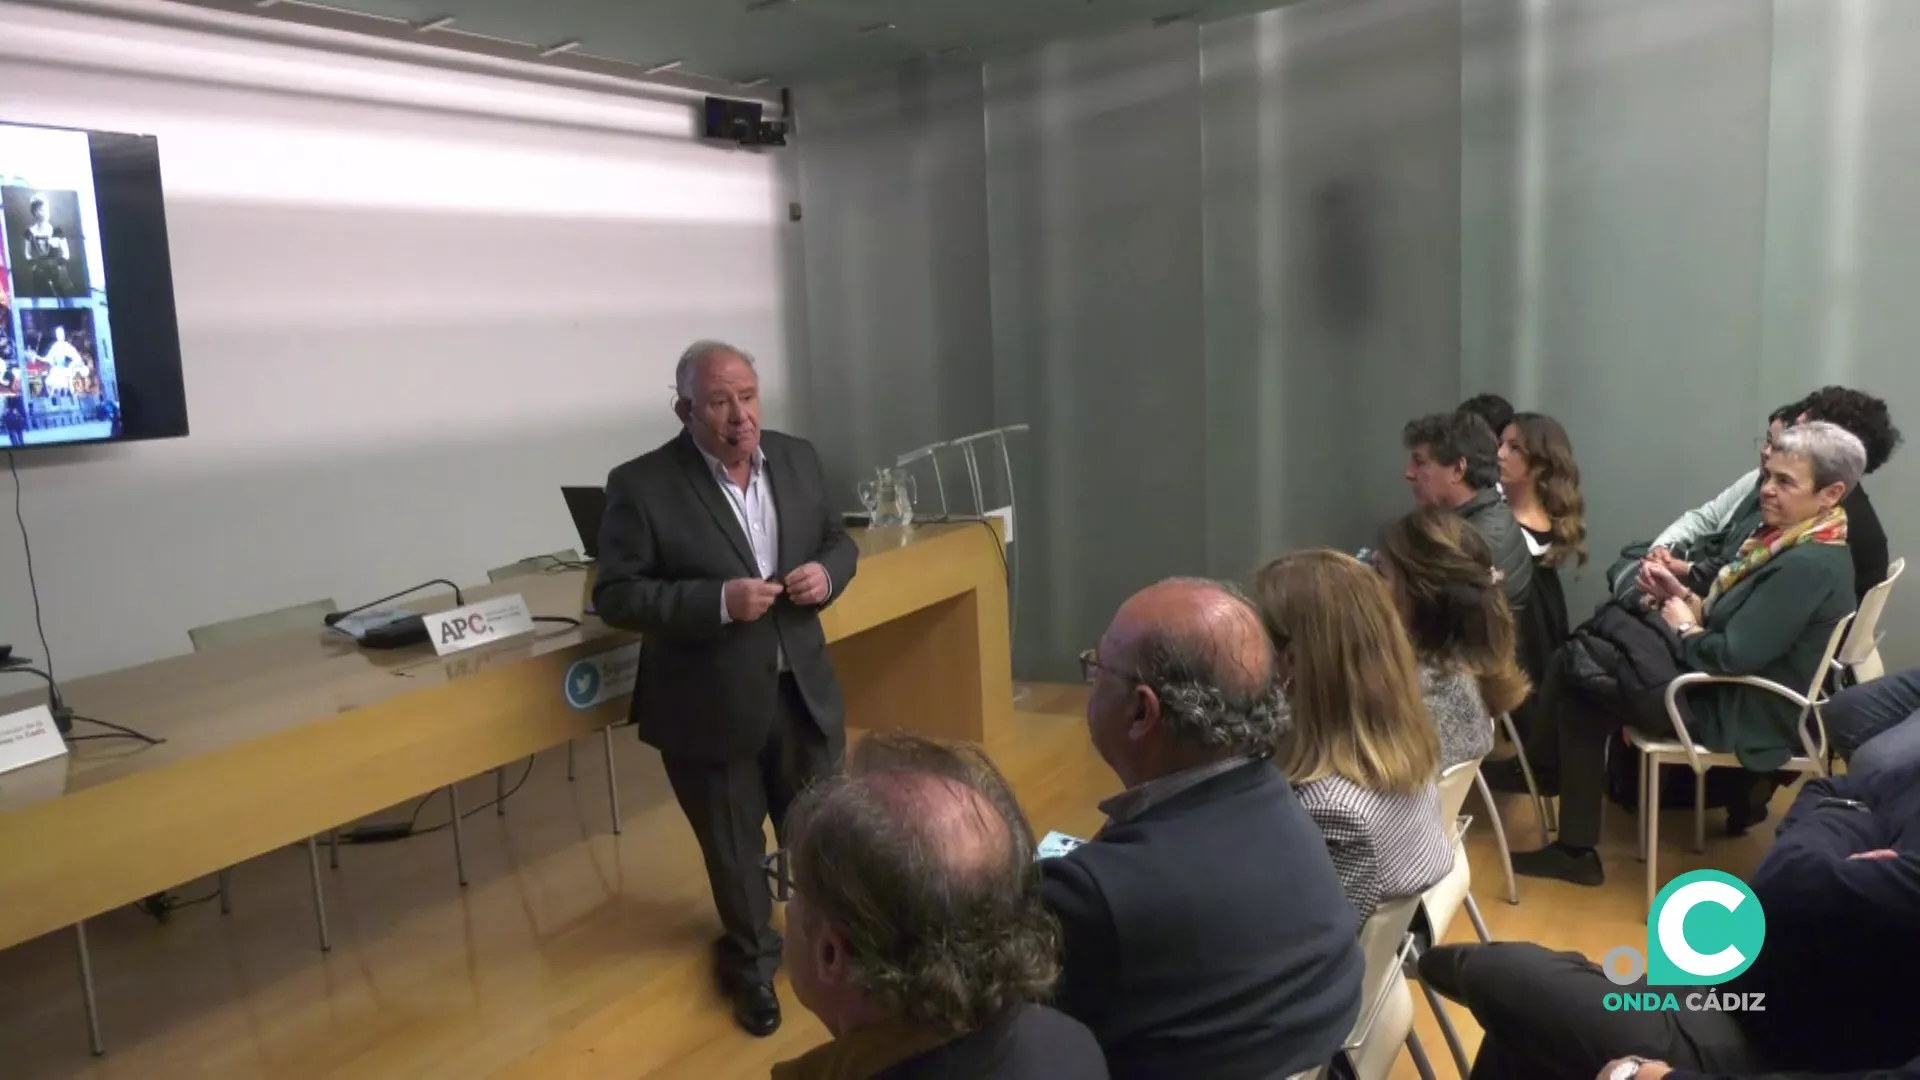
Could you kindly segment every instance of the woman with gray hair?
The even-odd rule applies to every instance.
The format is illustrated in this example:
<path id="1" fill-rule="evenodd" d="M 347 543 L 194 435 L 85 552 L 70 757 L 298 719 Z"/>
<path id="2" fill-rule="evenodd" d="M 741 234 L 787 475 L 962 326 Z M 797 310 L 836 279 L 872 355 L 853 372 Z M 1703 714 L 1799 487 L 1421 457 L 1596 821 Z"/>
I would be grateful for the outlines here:
<path id="1" fill-rule="evenodd" d="M 1859 438 L 1832 423 L 1811 420 L 1775 435 L 1763 474 L 1760 496 L 1762 523 L 1719 572 L 1705 597 L 1699 597 L 1663 568 L 1651 570 L 1649 593 L 1679 672 L 1760 677 L 1790 687 L 1805 687 L 1814 680 L 1835 625 L 1854 610 L 1853 565 L 1847 546 L 1847 514 L 1841 504 L 1865 470 L 1866 452 Z M 1662 684 L 1603 703 L 1570 691 L 1562 662 L 1548 678 L 1546 701 L 1556 721 L 1548 738 L 1531 740 L 1535 768 L 1562 797 L 1559 842 L 1512 858 L 1515 872 L 1596 886 L 1605 879 L 1597 853 L 1606 748 L 1625 722 L 1658 737 L 1674 734 Z M 1741 830 L 1762 816 L 1773 785 L 1766 777 L 1798 750 L 1798 710 L 1787 700 L 1750 687 L 1705 684 L 1677 699 L 1693 739 L 1713 751 L 1736 753 L 1744 769 L 1759 775 L 1750 801 L 1729 809 L 1729 829 Z"/>

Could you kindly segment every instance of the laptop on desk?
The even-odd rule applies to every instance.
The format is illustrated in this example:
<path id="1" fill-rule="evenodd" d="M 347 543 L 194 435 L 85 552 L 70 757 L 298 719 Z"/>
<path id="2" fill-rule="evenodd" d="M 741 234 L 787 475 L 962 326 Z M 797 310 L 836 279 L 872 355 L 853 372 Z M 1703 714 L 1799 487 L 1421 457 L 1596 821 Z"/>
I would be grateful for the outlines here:
<path id="1" fill-rule="evenodd" d="M 598 541 L 601 519 L 604 513 L 606 500 L 604 487 L 562 486 L 562 493 L 580 538 L 582 551 L 588 559 L 596 559 L 598 554 Z"/>
<path id="2" fill-rule="evenodd" d="M 605 510 L 606 498 L 604 487 L 562 486 L 562 493 L 579 536 L 583 553 L 588 561 L 582 611 L 594 615 L 593 592 L 597 576 L 598 541 L 601 521 Z"/>

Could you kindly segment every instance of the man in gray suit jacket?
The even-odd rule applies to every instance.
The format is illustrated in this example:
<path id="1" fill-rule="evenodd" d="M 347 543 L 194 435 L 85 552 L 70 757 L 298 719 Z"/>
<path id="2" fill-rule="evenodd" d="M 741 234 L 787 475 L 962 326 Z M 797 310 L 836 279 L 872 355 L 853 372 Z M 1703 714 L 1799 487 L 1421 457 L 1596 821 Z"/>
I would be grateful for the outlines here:
<path id="1" fill-rule="evenodd" d="M 699 841 L 724 934 L 717 944 L 717 975 L 743 1029 L 770 1036 L 780 1025 L 780 1007 L 772 984 L 783 944 L 770 925 L 771 899 L 763 879 L 764 822 L 770 815 L 783 842 L 787 809 L 810 781 L 840 771 L 844 754 L 844 705 L 818 615 L 852 581 L 858 552 L 830 506 L 817 453 L 808 441 L 761 429 L 758 381 L 750 355 L 730 345 L 702 340 L 683 353 L 676 370 L 676 411 L 685 429 L 672 441 L 611 471 L 601 529 L 594 603 L 606 624 L 643 634 L 640 668 L 631 711 L 641 739 L 661 751 L 667 777 Z"/>

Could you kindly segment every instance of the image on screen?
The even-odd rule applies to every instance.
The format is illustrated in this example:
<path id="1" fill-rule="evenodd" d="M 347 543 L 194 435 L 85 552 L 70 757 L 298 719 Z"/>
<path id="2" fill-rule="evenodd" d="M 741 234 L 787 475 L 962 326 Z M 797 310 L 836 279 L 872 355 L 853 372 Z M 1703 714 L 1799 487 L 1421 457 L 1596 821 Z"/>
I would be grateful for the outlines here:
<path id="1" fill-rule="evenodd" d="M 0 423 L 9 446 L 101 441 L 121 436 L 121 391 L 116 371 L 107 274 L 101 246 L 100 213 L 88 133 L 0 124 L 0 337 Z"/>

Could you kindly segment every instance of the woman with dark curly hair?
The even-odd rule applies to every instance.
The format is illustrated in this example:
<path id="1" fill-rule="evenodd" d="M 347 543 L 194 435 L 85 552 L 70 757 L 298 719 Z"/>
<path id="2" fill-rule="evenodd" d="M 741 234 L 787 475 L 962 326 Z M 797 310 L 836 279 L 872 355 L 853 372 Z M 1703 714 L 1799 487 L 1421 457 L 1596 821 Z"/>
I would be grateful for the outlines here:
<path id="1" fill-rule="evenodd" d="M 1872 474 L 1892 456 L 1904 437 L 1892 423 L 1889 409 L 1884 399 L 1841 386 L 1831 385 L 1814 392 L 1803 403 L 1803 411 L 1797 422 L 1828 421 L 1859 438 L 1866 452 L 1865 473 Z M 1889 562 L 1889 545 L 1884 529 L 1862 484 L 1853 487 L 1843 505 L 1849 518 L 1849 548 L 1854 564 L 1854 583 L 1857 601 L 1887 577 Z"/>

